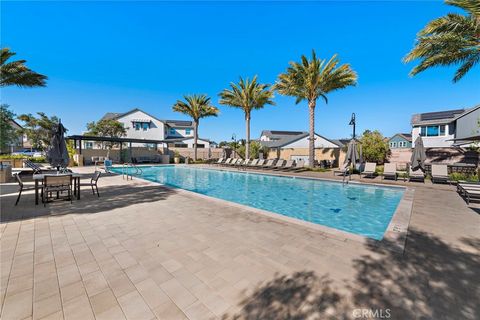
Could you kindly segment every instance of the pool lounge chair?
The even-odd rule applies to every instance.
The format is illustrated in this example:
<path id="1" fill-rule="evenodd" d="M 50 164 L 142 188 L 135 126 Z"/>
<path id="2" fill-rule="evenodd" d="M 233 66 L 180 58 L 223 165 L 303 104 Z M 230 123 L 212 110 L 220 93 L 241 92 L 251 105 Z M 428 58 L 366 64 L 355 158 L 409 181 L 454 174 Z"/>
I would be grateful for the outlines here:
<path id="1" fill-rule="evenodd" d="M 254 167 L 258 164 L 259 160 L 260 159 L 253 159 L 246 167 L 250 168 Z"/>
<path id="2" fill-rule="evenodd" d="M 480 201 L 480 185 L 479 183 L 459 182 L 457 185 L 457 191 L 466 201 L 468 205 L 472 199 L 479 199 Z"/>
<path id="3" fill-rule="evenodd" d="M 230 166 L 232 167 L 236 165 L 238 164 L 236 163 L 240 163 L 238 162 L 242 160 L 240 159 L 233 159 L 230 163 L 225 166 Z"/>
<path id="4" fill-rule="evenodd" d="M 360 177 L 369 177 L 374 178 L 375 176 L 376 167 L 376 163 L 368 162 L 367 162 L 363 171 L 363 172 L 360 173 Z"/>
<path id="5" fill-rule="evenodd" d="M 349 167 L 348 169 L 348 163 L 343 163 L 338 169 L 334 169 L 333 171 L 333 175 L 336 175 L 336 173 L 340 173 L 343 176 L 345 176 L 349 170 L 348 171 Z"/>
<path id="6" fill-rule="evenodd" d="M 382 175 L 382 179 L 388 178 L 392 178 L 395 180 L 397 180 L 397 174 L 396 170 L 397 168 L 396 163 L 385 163 L 384 166 L 384 171 Z"/>
<path id="7" fill-rule="evenodd" d="M 295 161 L 295 165 L 290 169 L 289 169 L 285 171 L 294 172 L 299 172 L 307 170 L 306 166 L 305 165 L 305 160 L 297 160 L 299 161 Z"/>
<path id="8" fill-rule="evenodd" d="M 267 168 L 264 169 L 268 170 L 278 170 L 282 168 L 285 162 L 286 161 L 282 159 L 278 159 L 275 165 L 271 167 Z"/>
<path id="9" fill-rule="evenodd" d="M 265 165 L 261 166 L 262 169 L 266 169 L 268 170 L 269 168 L 273 168 L 275 163 L 275 159 L 271 159 L 267 161 Z"/>
<path id="10" fill-rule="evenodd" d="M 227 158 L 227 161 L 224 163 L 220 165 L 222 166 L 229 166 L 236 162 L 238 160 L 236 159 L 232 158 L 228 159 L 230 160 L 229 162 Z"/>
<path id="11" fill-rule="evenodd" d="M 33 170 L 33 174 L 40 174 L 44 172 L 45 170 L 45 169 L 34 163 L 31 160 L 27 159 L 26 159 L 22 162 L 24 162 L 25 166 L 32 169 Z"/>
<path id="12" fill-rule="evenodd" d="M 432 179 L 432 183 L 442 182 L 445 183 L 449 182 L 448 170 L 447 165 L 432 164 L 431 167 Z"/>
<path id="13" fill-rule="evenodd" d="M 410 167 L 409 169 L 409 174 L 408 172 L 409 177 L 409 181 L 418 181 L 425 182 L 425 175 L 423 171 L 421 169 L 413 170 Z"/>
<path id="14" fill-rule="evenodd" d="M 284 165 L 280 168 L 277 168 L 273 170 L 276 171 L 287 171 L 292 168 L 293 168 L 295 162 L 293 161 L 295 160 L 287 160 Z"/>
<path id="15" fill-rule="evenodd" d="M 211 163 L 214 165 L 218 165 L 222 164 L 225 160 L 224 158 L 219 158 L 217 162 Z"/>
<path id="16" fill-rule="evenodd" d="M 222 163 L 217 164 L 220 166 L 224 166 L 230 163 L 233 159 L 232 158 L 228 158 Z"/>
<path id="17" fill-rule="evenodd" d="M 266 164 L 266 160 L 264 159 L 259 159 L 256 165 L 252 165 L 250 168 L 259 170 L 259 169 Z"/>

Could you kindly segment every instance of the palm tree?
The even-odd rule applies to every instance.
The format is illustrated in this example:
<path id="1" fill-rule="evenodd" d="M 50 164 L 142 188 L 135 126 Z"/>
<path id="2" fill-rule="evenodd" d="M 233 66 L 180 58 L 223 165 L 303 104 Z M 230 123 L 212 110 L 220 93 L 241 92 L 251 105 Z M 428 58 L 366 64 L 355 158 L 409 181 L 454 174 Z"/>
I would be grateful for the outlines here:
<path id="1" fill-rule="evenodd" d="M 285 73 L 279 75 L 276 83 L 273 88 L 283 95 L 296 97 L 296 104 L 307 99 L 309 110 L 309 121 L 310 125 L 309 138 L 309 165 L 313 167 L 315 158 L 315 154 L 314 150 L 315 130 L 314 126 L 316 101 L 320 97 L 324 99 L 325 103 L 328 103 L 327 94 L 333 91 L 356 85 L 357 75 L 351 68 L 349 64 L 345 64 L 338 66 L 339 62 L 336 54 L 329 61 L 317 59 L 314 49 L 312 51 L 312 57 L 309 61 L 306 56 L 302 55 L 301 62 L 291 62 Z"/>
<path id="2" fill-rule="evenodd" d="M 480 4 L 478 0 L 445 0 L 446 4 L 461 8 L 467 12 L 467 15 L 452 13 L 434 20 L 429 23 L 418 33 L 416 43 L 414 47 L 403 60 L 407 63 L 420 58 L 420 63 L 411 70 L 410 75 L 413 76 L 431 67 L 457 65 L 459 66 L 452 81 L 457 82 L 473 67 L 480 62 Z"/>
<path id="3" fill-rule="evenodd" d="M 197 151 L 198 129 L 200 119 L 211 116 L 217 116 L 219 112 L 218 108 L 217 108 L 210 103 L 210 98 L 205 95 L 187 95 L 183 97 L 185 101 L 177 100 L 173 107 L 173 111 L 179 112 L 185 114 L 189 116 L 193 119 L 194 125 L 194 160 L 197 160 Z"/>
<path id="4" fill-rule="evenodd" d="M 245 155 L 245 159 L 249 159 L 250 155 L 249 148 L 250 150 L 250 128 L 251 112 L 256 109 L 260 109 L 267 105 L 275 105 L 272 99 L 273 97 L 273 91 L 270 89 L 268 84 L 261 84 L 257 82 L 257 76 L 255 76 L 251 81 L 247 78 L 245 81 L 241 76 L 238 84 L 232 83 L 230 85 L 231 89 L 224 89 L 219 95 L 221 99 L 219 103 L 223 105 L 240 108 L 244 111 L 246 124 L 246 136 Z"/>
<path id="5" fill-rule="evenodd" d="M 21 87 L 29 87 L 46 86 L 46 81 L 47 77 L 43 75 L 37 73 L 28 68 L 25 64 L 26 60 L 20 60 L 9 62 L 6 61 L 17 53 L 12 52 L 7 48 L 2 48 L 0 55 L 0 87 L 4 87 L 14 85 Z"/>

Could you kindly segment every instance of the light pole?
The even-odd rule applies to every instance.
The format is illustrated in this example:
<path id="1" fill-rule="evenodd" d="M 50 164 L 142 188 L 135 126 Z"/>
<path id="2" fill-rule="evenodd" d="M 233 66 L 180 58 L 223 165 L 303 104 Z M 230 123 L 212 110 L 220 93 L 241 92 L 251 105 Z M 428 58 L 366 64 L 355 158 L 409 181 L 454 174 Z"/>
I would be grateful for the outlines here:
<path id="1" fill-rule="evenodd" d="M 234 159 L 236 156 L 236 146 L 237 144 L 236 135 L 234 132 L 232 135 L 232 138 L 231 138 L 234 143 L 233 147 L 234 151 L 233 149 L 234 153 Z"/>
<path id="2" fill-rule="evenodd" d="M 356 130 L 356 120 L 355 113 L 352 113 L 351 120 L 350 119 L 349 125 L 352 125 L 353 127 L 353 139 L 355 139 L 356 135 L 355 128 Z"/>

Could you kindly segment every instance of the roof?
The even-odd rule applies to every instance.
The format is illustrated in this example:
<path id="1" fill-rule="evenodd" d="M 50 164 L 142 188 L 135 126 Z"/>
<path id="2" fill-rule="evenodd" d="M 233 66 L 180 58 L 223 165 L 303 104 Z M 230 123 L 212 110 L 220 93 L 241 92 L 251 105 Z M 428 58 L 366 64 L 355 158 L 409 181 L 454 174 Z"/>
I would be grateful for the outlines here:
<path id="1" fill-rule="evenodd" d="M 304 131 L 291 131 L 269 130 L 263 130 L 260 136 L 267 136 L 271 141 L 258 141 L 263 145 L 270 148 L 279 148 L 309 136 L 309 133 Z M 316 133 L 314 134 L 328 141 L 341 147 L 339 143 L 328 139 Z"/>
<path id="2" fill-rule="evenodd" d="M 390 140 L 397 136 L 399 136 L 406 140 L 410 142 L 412 142 L 412 134 L 410 133 L 398 133 L 394 135 L 389 139 L 387 140 Z"/>
<path id="3" fill-rule="evenodd" d="M 441 124 L 453 122 L 457 117 L 465 112 L 471 110 L 461 109 L 456 109 L 454 110 L 449 110 L 437 112 L 422 113 L 418 114 L 414 114 L 411 121 L 412 125 L 433 124 Z"/>
<path id="4" fill-rule="evenodd" d="M 172 127 L 189 127 L 193 126 L 193 122 L 191 121 L 177 120 L 163 120 L 156 117 L 138 108 L 135 108 L 131 110 L 124 113 L 116 113 L 108 112 L 99 120 L 109 120 L 114 119 L 116 120 L 129 114 L 139 111 L 151 117 L 152 118 L 165 124 Z M 139 119 L 139 122 L 147 122 L 151 120 L 142 119 Z M 137 121 L 137 119 L 134 120 Z"/>

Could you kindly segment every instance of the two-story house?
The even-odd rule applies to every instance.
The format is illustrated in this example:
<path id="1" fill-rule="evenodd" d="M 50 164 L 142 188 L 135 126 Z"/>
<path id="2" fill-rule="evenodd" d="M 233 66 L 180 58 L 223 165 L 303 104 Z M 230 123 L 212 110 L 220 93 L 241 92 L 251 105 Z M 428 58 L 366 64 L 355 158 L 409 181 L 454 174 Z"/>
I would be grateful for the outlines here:
<path id="1" fill-rule="evenodd" d="M 410 149 L 412 146 L 412 135 L 409 133 L 398 133 L 393 136 L 388 140 L 389 148 L 392 149 Z"/>
<path id="2" fill-rule="evenodd" d="M 425 147 L 428 148 L 434 148 L 451 147 L 458 144 L 455 141 L 475 134 L 479 130 L 478 122 L 480 118 L 480 105 L 467 109 L 459 109 L 435 112 L 416 114 L 412 115 L 412 148 L 418 136 L 421 136 Z"/>
<path id="3" fill-rule="evenodd" d="M 113 119 L 119 121 L 126 129 L 126 137 L 129 138 L 163 141 L 163 143 L 157 145 L 160 147 L 184 147 L 193 148 L 194 140 L 194 127 L 192 121 L 174 120 L 163 120 L 137 108 L 124 113 L 107 113 L 99 120 L 104 120 Z M 210 140 L 198 138 L 198 148 L 210 148 Z M 94 148 L 93 143 L 88 144 L 86 143 L 83 148 Z M 140 144 L 133 144 L 133 146 L 143 146 Z"/>

